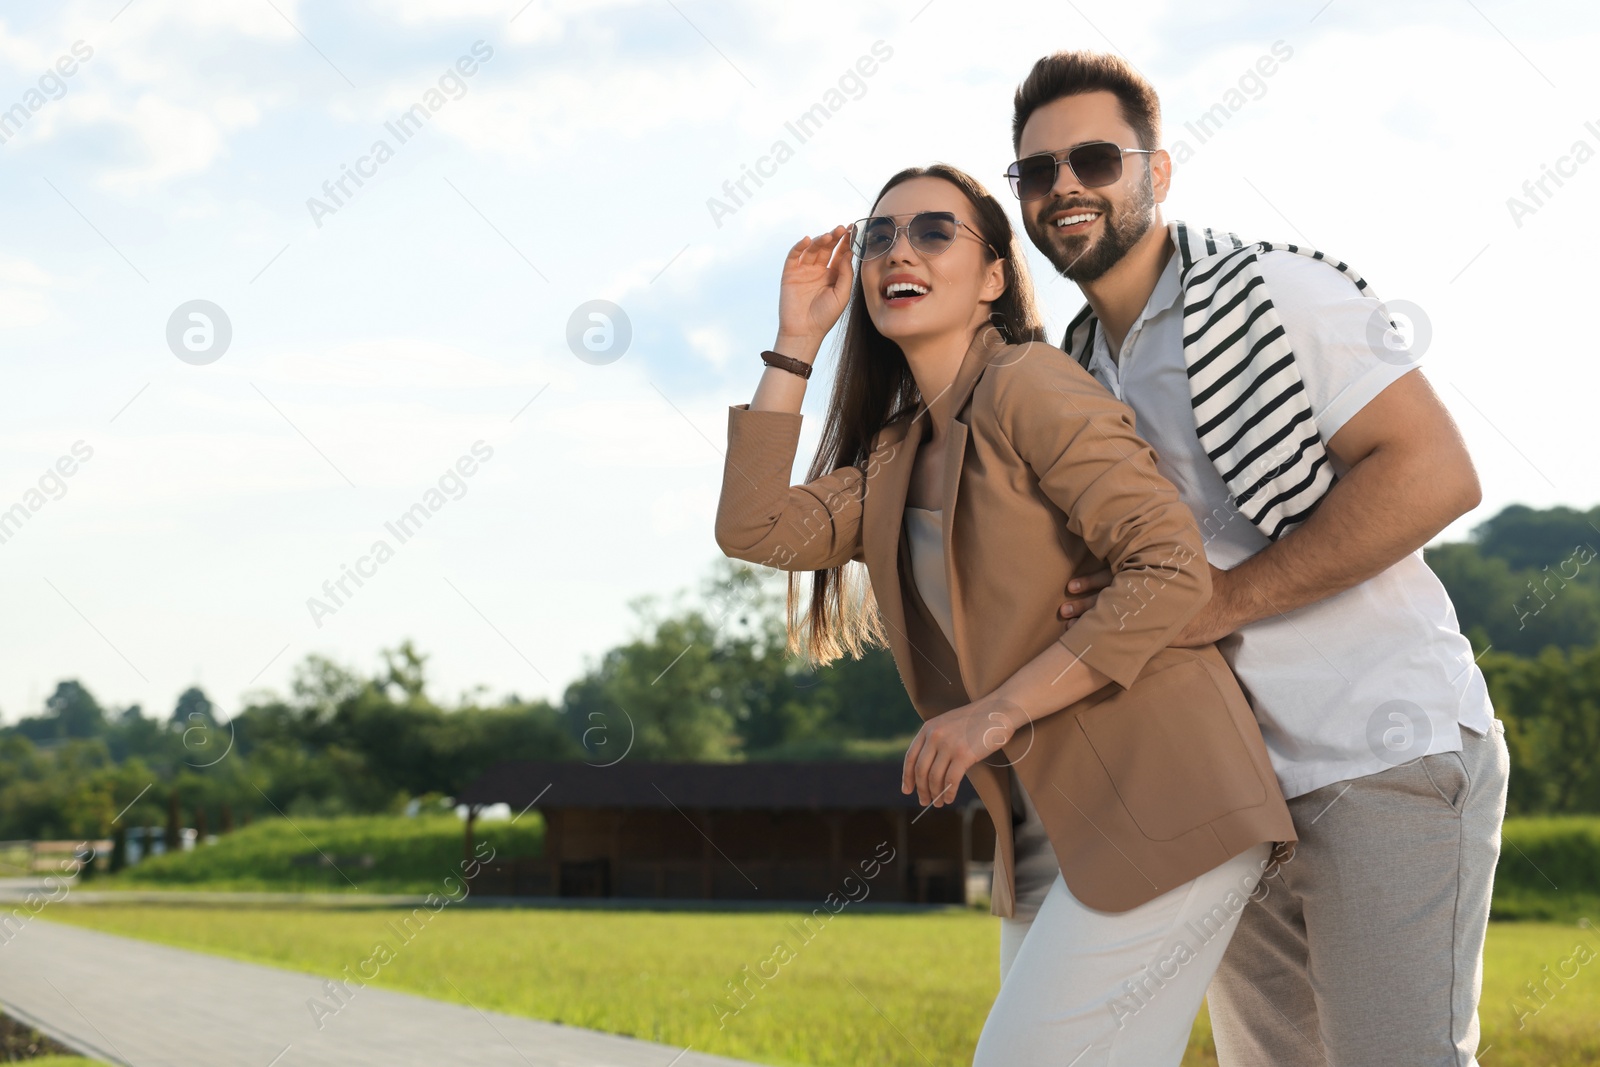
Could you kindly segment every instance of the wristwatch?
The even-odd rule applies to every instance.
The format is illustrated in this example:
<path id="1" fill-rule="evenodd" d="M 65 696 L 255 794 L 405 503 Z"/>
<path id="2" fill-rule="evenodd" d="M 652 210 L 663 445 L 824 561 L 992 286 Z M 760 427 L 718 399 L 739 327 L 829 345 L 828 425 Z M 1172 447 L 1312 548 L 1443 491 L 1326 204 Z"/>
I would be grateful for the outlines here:
<path id="1" fill-rule="evenodd" d="M 812 365 L 791 357 L 769 350 L 765 350 L 760 354 L 764 364 L 795 374 L 804 379 L 809 379 L 812 372 Z"/>

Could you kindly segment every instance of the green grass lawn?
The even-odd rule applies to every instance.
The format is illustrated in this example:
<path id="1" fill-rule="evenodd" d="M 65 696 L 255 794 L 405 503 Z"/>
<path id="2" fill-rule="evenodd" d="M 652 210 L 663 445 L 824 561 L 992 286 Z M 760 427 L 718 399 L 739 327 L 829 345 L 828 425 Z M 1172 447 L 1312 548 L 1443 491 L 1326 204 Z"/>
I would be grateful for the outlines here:
<path id="1" fill-rule="evenodd" d="M 354 974 L 382 942 L 392 954 L 372 980 L 374 985 L 460 1002 L 453 984 L 478 1007 L 597 1029 L 769 1064 L 918 1067 L 966 1065 L 998 987 L 997 924 L 991 915 L 975 910 L 912 914 L 839 914 L 806 938 L 796 931 L 802 912 L 714 913 L 562 910 L 469 910 L 444 907 L 402 941 L 390 925 L 410 913 L 385 909 L 355 911 L 85 905 L 51 907 L 44 918 L 332 977 Z M 1540 1006 L 1521 987 L 1560 970 L 1583 938 L 1600 947 L 1600 931 L 1553 923 L 1494 923 L 1489 931 L 1481 1020 L 1492 1067 L 1576 1067 L 1600 1063 L 1600 950 Z M 725 985 L 768 960 L 780 939 L 791 947 L 738 1014 L 723 1017 Z M 1202 1012 L 1184 1062 L 1187 1067 L 1215 1064 L 1207 1019 Z"/>

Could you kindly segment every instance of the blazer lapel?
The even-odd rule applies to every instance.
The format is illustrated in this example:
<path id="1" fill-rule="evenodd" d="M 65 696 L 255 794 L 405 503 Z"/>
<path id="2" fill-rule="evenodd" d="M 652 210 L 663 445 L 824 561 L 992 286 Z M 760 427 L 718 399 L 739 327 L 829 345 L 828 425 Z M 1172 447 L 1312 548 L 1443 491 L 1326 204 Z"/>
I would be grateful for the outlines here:
<path id="1" fill-rule="evenodd" d="M 949 411 L 953 413 L 943 455 L 943 480 L 941 489 L 942 541 L 946 578 L 951 608 L 953 635 L 958 667 L 970 660 L 963 653 L 967 648 L 962 595 L 953 534 L 960 482 L 969 436 L 967 406 L 978 381 L 991 363 L 1000 357 L 1006 345 L 998 330 L 989 325 L 977 330 L 949 391 Z M 969 694 L 973 691 L 970 680 L 963 669 L 960 674 L 963 687 Z"/>
<path id="2" fill-rule="evenodd" d="M 998 330 L 991 326 L 985 326 L 976 331 L 955 378 L 947 392 L 950 399 L 949 411 L 953 412 L 958 421 L 964 421 L 966 406 L 977 383 L 990 364 L 1007 363 L 1023 358 L 1028 354 L 1026 345 L 1019 352 L 1009 353 L 1002 351 L 1008 347 Z"/>

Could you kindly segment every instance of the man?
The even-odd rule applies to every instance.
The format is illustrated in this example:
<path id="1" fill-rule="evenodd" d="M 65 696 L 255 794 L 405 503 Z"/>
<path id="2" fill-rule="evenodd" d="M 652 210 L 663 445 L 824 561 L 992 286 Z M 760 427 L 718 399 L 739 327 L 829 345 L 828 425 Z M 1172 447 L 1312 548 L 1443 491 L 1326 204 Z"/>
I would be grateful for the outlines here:
<path id="1" fill-rule="evenodd" d="M 1252 701 L 1301 840 L 1247 907 L 1208 994 L 1219 1059 L 1225 1067 L 1359 1067 L 1475 1064 L 1483 946 L 1510 764 L 1502 730 L 1446 592 L 1422 560 L 1421 546 L 1481 500 L 1477 476 L 1453 421 L 1408 354 L 1392 345 L 1391 316 L 1350 267 L 1308 249 L 1236 247 L 1225 232 L 1161 218 L 1172 176 L 1155 91 L 1130 65 L 1114 55 L 1070 51 L 1041 58 L 1015 95 L 1013 185 L 1029 237 L 1062 275 L 1078 283 L 1088 301 L 1061 345 L 1136 413 L 1137 426 L 1202 527 L 1213 578 L 1213 599 L 1175 641 L 1187 645 L 1217 641 Z M 1070 627 L 1108 578 L 1071 587 L 1061 613 Z"/>

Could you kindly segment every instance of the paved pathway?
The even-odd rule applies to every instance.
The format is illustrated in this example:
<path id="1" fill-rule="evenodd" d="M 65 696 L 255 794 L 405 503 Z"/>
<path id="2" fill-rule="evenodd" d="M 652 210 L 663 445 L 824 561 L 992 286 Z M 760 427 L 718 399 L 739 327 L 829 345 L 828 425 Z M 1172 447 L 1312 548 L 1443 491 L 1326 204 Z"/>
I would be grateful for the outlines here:
<path id="1" fill-rule="evenodd" d="M 532 1020 L 364 986 L 318 1030 L 306 1001 L 325 996 L 323 977 L 227 959 L 33 918 L 0 934 L 0 1009 L 84 1054 L 125 1067 L 481 1067 L 755 1067 L 745 1062 L 588 1030 Z"/>
<path id="2" fill-rule="evenodd" d="M 30 894 L 61 897 L 60 903 L 67 905 L 119 904 L 157 904 L 167 906 L 324 908 L 329 909 L 412 908 L 426 904 L 428 894 L 383 894 L 348 892 L 216 891 L 169 889 L 131 890 L 96 890 L 78 887 L 72 879 L 63 879 L 71 891 L 62 897 L 61 881 L 48 886 L 43 878 L 0 878 L 0 915 L 25 901 Z M 814 900 L 715 900 L 648 898 L 553 898 L 494 896 L 474 893 L 453 904 L 451 908 L 591 910 L 665 910 L 725 912 L 736 911 L 770 912 L 776 910 L 809 911 L 819 903 Z M 964 911 L 963 905 L 865 901 L 851 904 L 853 913 L 899 913 L 924 915 L 942 911 Z"/>

